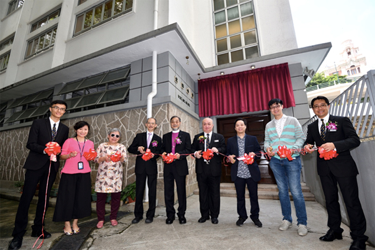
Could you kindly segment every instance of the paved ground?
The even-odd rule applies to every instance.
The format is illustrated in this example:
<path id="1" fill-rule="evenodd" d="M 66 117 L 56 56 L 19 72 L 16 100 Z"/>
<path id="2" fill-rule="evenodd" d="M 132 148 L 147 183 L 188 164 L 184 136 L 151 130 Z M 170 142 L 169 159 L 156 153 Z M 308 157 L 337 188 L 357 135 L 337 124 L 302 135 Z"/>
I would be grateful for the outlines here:
<path id="1" fill-rule="evenodd" d="M 236 198 L 226 197 L 221 197 L 221 213 L 219 217 L 219 224 L 215 225 L 208 221 L 202 224 L 197 222 L 200 216 L 198 196 L 194 195 L 188 198 L 188 206 L 186 215 L 187 223 L 181 226 L 176 219 L 172 225 L 165 225 L 165 207 L 157 207 L 157 215 L 152 224 L 145 224 L 143 219 L 139 224 L 131 224 L 133 213 L 125 213 L 134 209 L 132 204 L 120 207 L 121 212 L 118 226 L 111 227 L 108 217 L 105 226 L 101 229 L 95 229 L 96 219 L 94 214 L 79 225 L 84 229 L 81 235 L 65 236 L 61 235 L 63 223 L 53 223 L 47 220 L 47 230 L 53 233 L 53 237 L 45 241 L 42 249 L 81 249 L 94 250 L 117 249 L 211 249 L 219 250 L 224 249 L 301 249 L 305 250 L 314 249 L 349 249 L 351 241 L 348 227 L 343 224 L 344 231 L 342 240 L 336 240 L 332 242 L 322 242 L 317 239 L 327 231 L 326 222 L 327 216 L 324 208 L 316 202 L 306 202 L 308 219 L 309 234 L 304 237 L 298 236 L 295 221 L 292 228 L 287 231 L 282 232 L 277 229 L 281 219 L 281 211 L 279 201 L 275 200 L 260 200 L 260 219 L 263 224 L 263 228 L 258 228 L 249 220 L 241 227 L 234 225 L 237 219 L 236 208 Z M 17 202 L 13 201 L 13 205 L 8 201 L 1 198 L 0 214 L 1 224 L 0 249 L 7 249 L 7 245 L 11 237 L 11 231 Z M 22 249 L 31 249 L 36 239 L 29 236 L 30 229 L 24 238 Z M 53 207 L 49 212 L 49 219 L 52 215 Z M 368 245 L 366 249 L 375 249 Z M 293 219 L 295 214 L 293 210 Z"/>

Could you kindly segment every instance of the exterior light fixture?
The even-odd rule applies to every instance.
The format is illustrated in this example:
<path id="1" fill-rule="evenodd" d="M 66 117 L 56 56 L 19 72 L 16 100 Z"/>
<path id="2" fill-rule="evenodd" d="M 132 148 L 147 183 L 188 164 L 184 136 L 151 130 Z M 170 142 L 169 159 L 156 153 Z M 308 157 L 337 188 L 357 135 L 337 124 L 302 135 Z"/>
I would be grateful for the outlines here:
<path id="1" fill-rule="evenodd" d="M 220 75 L 224 75 L 224 74 L 223 70 L 221 73 L 220 71 Z"/>
<path id="2" fill-rule="evenodd" d="M 255 65 L 251 65 L 250 67 L 251 69 L 255 69 L 256 68 Z"/>

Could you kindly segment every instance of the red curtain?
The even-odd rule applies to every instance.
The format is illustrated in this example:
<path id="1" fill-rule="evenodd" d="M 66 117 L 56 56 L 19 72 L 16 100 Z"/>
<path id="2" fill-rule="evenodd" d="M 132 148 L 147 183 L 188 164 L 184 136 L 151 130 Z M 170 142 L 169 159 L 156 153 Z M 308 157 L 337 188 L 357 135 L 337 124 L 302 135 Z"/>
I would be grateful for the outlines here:
<path id="1" fill-rule="evenodd" d="M 198 81 L 199 116 L 201 117 L 260 111 L 269 109 L 268 105 L 268 101 L 274 98 L 278 98 L 282 100 L 285 108 L 295 106 L 295 102 L 289 70 L 287 62 L 283 64 L 276 65 L 217 77 L 204 79 Z"/>

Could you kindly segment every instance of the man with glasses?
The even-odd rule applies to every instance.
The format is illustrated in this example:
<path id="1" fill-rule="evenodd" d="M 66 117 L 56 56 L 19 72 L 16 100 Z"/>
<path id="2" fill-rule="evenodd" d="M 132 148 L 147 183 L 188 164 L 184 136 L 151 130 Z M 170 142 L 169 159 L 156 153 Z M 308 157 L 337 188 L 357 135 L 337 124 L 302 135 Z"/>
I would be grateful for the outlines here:
<path id="1" fill-rule="evenodd" d="M 338 156 L 330 160 L 325 160 L 317 156 L 317 169 L 321 182 L 326 201 L 326 205 L 328 216 L 328 224 L 329 230 L 324 236 L 320 237 L 320 241 L 332 241 L 336 239 L 342 239 L 341 217 L 340 208 L 338 197 L 338 189 L 337 185 L 339 185 L 350 221 L 351 236 L 353 240 L 350 249 L 366 249 L 365 241 L 369 238 L 364 234 L 366 230 L 366 221 L 358 195 L 358 187 L 357 180 L 358 170 L 355 162 L 350 154 L 350 150 L 360 145 L 360 140 L 349 118 L 338 116 L 333 116 L 329 114 L 329 102 L 327 98 L 323 96 L 318 96 L 311 100 L 311 106 L 318 119 L 308 126 L 307 137 L 305 144 L 305 150 L 309 153 L 313 152 L 312 145 L 315 144 L 327 151 L 337 151 Z"/>
<path id="2" fill-rule="evenodd" d="M 302 166 L 298 150 L 302 148 L 306 137 L 303 132 L 300 124 L 296 118 L 284 115 L 282 111 L 283 109 L 283 102 L 279 99 L 271 99 L 268 104 L 271 112 L 275 118 L 266 125 L 265 132 L 265 138 L 264 147 L 271 158 L 270 163 L 269 163 L 275 177 L 279 191 L 279 196 L 283 218 L 281 225 L 279 226 L 279 230 L 284 231 L 290 228 L 292 224 L 291 205 L 288 189 L 292 194 L 297 217 L 298 229 L 298 235 L 303 236 L 307 235 L 308 231 L 306 226 L 307 224 L 307 219 L 305 201 L 302 192 L 300 178 Z M 278 146 L 285 146 L 291 150 L 293 160 L 290 161 L 286 158 L 280 158 L 278 154 L 274 154 L 278 150 Z"/>
<path id="3" fill-rule="evenodd" d="M 157 126 L 157 122 L 155 118 L 152 117 L 147 119 L 146 126 L 148 132 L 138 133 L 127 151 L 133 154 L 139 154 L 136 158 L 135 172 L 136 176 L 136 196 L 134 212 L 135 217 L 132 221 L 133 225 L 143 219 L 143 198 L 145 189 L 146 179 L 147 177 L 147 183 L 149 190 L 148 194 L 149 204 L 149 208 L 146 214 L 146 218 L 145 223 L 152 223 L 155 214 L 156 200 L 157 172 L 157 159 L 161 153 L 162 143 L 161 137 L 155 134 L 155 130 Z M 154 156 L 150 160 L 146 161 L 141 158 L 148 148 Z"/>
<path id="4" fill-rule="evenodd" d="M 66 111 L 67 105 L 63 100 L 56 100 L 51 103 L 49 110 L 52 113 L 48 119 L 39 119 L 34 121 L 31 126 L 26 147 L 30 150 L 24 166 L 26 170 L 24 184 L 23 192 L 20 199 L 15 221 L 15 226 L 12 235 L 14 237 L 10 243 L 8 249 L 18 249 L 22 246 L 22 242 L 28 222 L 28 215 L 29 207 L 34 195 L 38 182 L 39 184 L 39 194 L 35 218 L 31 236 L 38 237 L 42 235 L 42 228 L 43 224 L 42 220 L 44 211 L 47 180 L 48 179 L 47 201 L 46 202 L 48 209 L 48 199 L 50 191 L 55 180 L 58 169 L 60 164 L 58 155 L 56 162 L 50 161 L 50 157 L 45 152 L 46 144 L 52 141 L 57 142 L 61 147 L 68 137 L 69 129 L 66 125 L 60 123 L 60 119 Z M 43 229 L 44 238 L 52 237 L 50 233 Z"/>

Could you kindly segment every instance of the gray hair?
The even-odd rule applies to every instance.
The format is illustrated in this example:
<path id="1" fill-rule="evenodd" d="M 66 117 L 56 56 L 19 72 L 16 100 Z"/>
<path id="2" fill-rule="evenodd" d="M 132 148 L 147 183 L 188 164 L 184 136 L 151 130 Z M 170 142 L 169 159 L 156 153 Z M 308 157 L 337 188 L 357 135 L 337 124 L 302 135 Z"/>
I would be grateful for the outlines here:
<path id="1" fill-rule="evenodd" d="M 110 130 L 109 129 L 108 135 L 109 135 L 114 132 L 118 132 L 120 136 L 121 139 L 121 133 L 119 129 L 118 128 L 114 128 Z"/>

